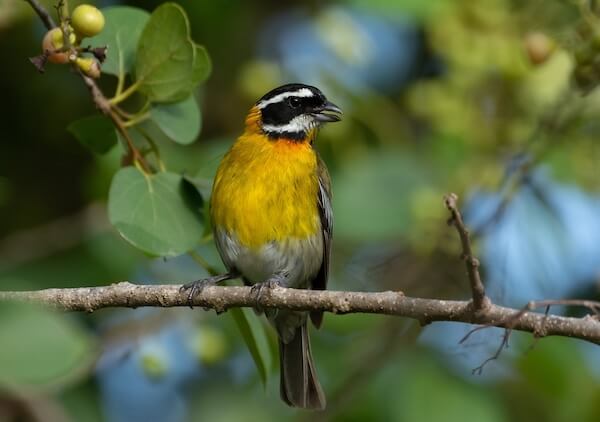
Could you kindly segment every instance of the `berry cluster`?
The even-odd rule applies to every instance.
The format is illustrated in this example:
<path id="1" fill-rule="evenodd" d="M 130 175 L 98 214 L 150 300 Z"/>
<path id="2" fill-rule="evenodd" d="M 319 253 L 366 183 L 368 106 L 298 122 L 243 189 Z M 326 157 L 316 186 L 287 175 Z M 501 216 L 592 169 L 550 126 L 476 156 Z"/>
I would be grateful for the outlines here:
<path id="1" fill-rule="evenodd" d="M 92 5 L 82 4 L 75 8 L 66 22 L 61 22 L 61 27 L 54 28 L 48 31 L 44 37 L 42 44 L 43 54 L 37 64 L 39 70 L 43 72 L 43 67 L 46 61 L 57 64 L 73 63 L 86 75 L 97 79 L 101 72 L 101 63 L 104 59 L 105 53 L 105 48 L 92 49 L 91 47 L 82 48 L 81 43 L 84 38 L 90 38 L 99 34 L 104 27 L 105 21 L 104 16 L 101 11 Z M 83 57 L 82 53 L 92 53 L 93 57 Z"/>

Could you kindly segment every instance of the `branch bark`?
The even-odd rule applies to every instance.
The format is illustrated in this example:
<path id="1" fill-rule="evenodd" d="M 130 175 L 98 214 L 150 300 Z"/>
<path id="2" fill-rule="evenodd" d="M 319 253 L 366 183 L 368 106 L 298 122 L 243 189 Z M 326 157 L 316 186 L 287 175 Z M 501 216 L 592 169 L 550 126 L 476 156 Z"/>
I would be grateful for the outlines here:
<path id="1" fill-rule="evenodd" d="M 361 292 L 299 290 L 276 287 L 257 298 L 251 287 L 224 287 L 217 286 L 205 288 L 193 301 L 194 306 L 213 309 L 221 313 L 232 307 L 254 307 L 314 311 L 319 310 L 338 314 L 359 313 L 394 315 L 419 320 L 423 325 L 436 321 L 453 321 L 514 329 L 532 333 L 537 337 L 556 335 L 580 339 L 600 345 L 600 322 L 593 317 L 575 318 L 531 312 L 490 304 L 484 309 L 475 311 L 471 301 L 456 301 L 405 297 L 403 293 L 390 291 L 373 293 Z M 188 296 L 179 292 L 179 285 L 136 285 L 126 281 L 108 286 L 87 288 L 53 289 L 17 292 L 0 292 L 0 301 L 12 300 L 39 303 L 63 310 L 91 312 L 102 308 L 119 307 L 135 308 L 144 306 L 161 307 L 173 307 L 188 306 Z"/>
<path id="2" fill-rule="evenodd" d="M 474 256 L 472 249 L 469 232 L 457 207 L 458 195 L 451 193 L 444 197 L 444 201 L 446 208 L 450 211 L 451 215 L 448 221 L 448 225 L 453 225 L 456 229 L 460 238 L 463 252 L 462 257 L 465 263 L 472 293 L 472 298 L 473 306 L 476 311 L 486 309 L 491 303 L 485 294 L 484 286 L 479 273 L 479 268 L 480 264 L 478 259 Z"/>
<path id="3" fill-rule="evenodd" d="M 48 12 L 45 7 L 40 4 L 37 0 L 25 0 L 32 8 L 36 13 L 48 30 L 57 27 L 53 19 Z"/>

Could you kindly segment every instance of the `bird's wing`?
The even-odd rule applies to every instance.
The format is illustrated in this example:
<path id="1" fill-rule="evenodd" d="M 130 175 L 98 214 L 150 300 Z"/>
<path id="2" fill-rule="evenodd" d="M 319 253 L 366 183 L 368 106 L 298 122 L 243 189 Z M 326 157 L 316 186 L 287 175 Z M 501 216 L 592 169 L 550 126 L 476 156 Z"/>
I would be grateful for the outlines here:
<path id="1" fill-rule="evenodd" d="M 331 248 L 331 244 L 333 232 L 333 216 L 331 202 L 331 183 L 329 174 L 326 165 L 318 155 L 318 180 L 319 184 L 318 201 L 318 206 L 320 217 L 323 240 L 323 255 L 322 264 L 316 277 L 312 282 L 312 289 L 319 290 L 325 290 L 327 286 Z M 317 328 L 322 324 L 322 312 L 311 312 L 310 316 L 312 321 Z"/>

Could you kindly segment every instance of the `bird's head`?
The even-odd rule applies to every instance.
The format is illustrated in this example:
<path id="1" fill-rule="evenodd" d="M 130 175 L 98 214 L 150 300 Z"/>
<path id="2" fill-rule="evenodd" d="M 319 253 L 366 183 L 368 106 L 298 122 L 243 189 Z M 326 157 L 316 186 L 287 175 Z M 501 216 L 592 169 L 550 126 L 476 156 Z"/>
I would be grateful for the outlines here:
<path id="1" fill-rule="evenodd" d="M 301 84 L 287 84 L 274 89 L 266 94 L 256 103 L 251 112 L 256 118 L 252 121 L 257 129 L 273 139 L 287 139 L 299 141 L 311 139 L 315 129 L 327 122 L 335 122 L 341 120 L 341 109 L 329 101 L 320 90 L 312 86 Z"/>

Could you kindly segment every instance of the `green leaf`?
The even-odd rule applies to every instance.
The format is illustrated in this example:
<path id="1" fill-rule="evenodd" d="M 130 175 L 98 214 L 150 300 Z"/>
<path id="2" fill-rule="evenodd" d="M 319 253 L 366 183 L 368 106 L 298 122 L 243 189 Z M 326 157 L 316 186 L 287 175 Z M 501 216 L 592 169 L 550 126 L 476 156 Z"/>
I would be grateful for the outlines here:
<path id="1" fill-rule="evenodd" d="M 267 387 L 269 376 L 273 361 L 271 349 L 268 342 L 264 326 L 256 314 L 248 308 L 231 308 L 228 311 L 233 317 L 238 328 L 254 361 L 264 386 Z"/>
<path id="2" fill-rule="evenodd" d="M 212 70 L 212 63 L 209 55 L 206 49 L 202 45 L 194 44 L 194 50 L 195 54 L 192 72 L 192 83 L 194 86 L 205 81 L 209 77 Z"/>
<path id="3" fill-rule="evenodd" d="M 117 143 L 118 139 L 112 122 L 106 117 L 102 115 L 92 115 L 73 122 L 66 128 L 83 145 L 96 153 L 103 154 L 107 152 Z"/>
<path id="4" fill-rule="evenodd" d="M 182 180 L 181 176 L 172 173 L 164 172 L 152 175 L 146 175 L 133 167 L 125 167 L 117 172 L 111 184 L 108 208 L 110 221 L 125 239 L 144 252 L 159 256 L 175 256 L 193 249 L 198 243 L 203 233 L 202 206 L 198 191 Z"/>
<path id="5" fill-rule="evenodd" d="M 204 48 L 195 44 L 190 37 L 189 21 L 182 7 L 174 3 L 166 3 L 155 9 L 143 31 L 138 45 L 135 66 L 135 78 L 141 92 L 154 102 L 174 102 L 182 100 L 188 96 L 198 83 L 207 78 L 210 71 L 210 62 Z"/>
<path id="6" fill-rule="evenodd" d="M 194 96 L 190 96 L 185 100 L 180 102 L 167 104 L 160 104 L 153 107 L 151 111 L 151 118 L 168 138 L 180 144 L 186 145 L 191 143 L 198 137 L 201 126 L 201 118 L 200 111 Z"/>
<path id="7" fill-rule="evenodd" d="M 202 46 L 195 44 L 194 47 L 194 59 L 192 67 L 192 74 L 188 84 L 182 88 L 180 93 L 176 94 L 176 96 L 186 96 L 196 88 L 198 84 L 206 80 L 212 71 L 212 63 L 206 49 Z"/>
<path id="8" fill-rule="evenodd" d="M 212 71 L 212 63 L 208 54 L 208 53 L 204 47 L 194 43 L 194 57 L 191 76 L 187 84 L 182 85 L 180 91 L 174 94 L 174 97 L 179 98 L 179 97 L 184 98 L 188 96 L 196 88 L 198 84 L 206 80 Z"/>
<path id="9" fill-rule="evenodd" d="M 22 385 L 31 386 L 46 386 L 65 381 L 70 377 L 78 374 L 87 367 L 91 367 L 94 357 L 92 338 L 67 315 L 53 312 L 41 307 L 14 303 L 5 303 L 0 308 L 0 377 L 0 386 Z"/>
<path id="10" fill-rule="evenodd" d="M 144 10 L 132 7 L 122 6 L 115 6 L 102 9 L 105 19 L 106 24 L 102 32 L 94 38 L 94 46 L 108 46 L 106 61 L 102 65 L 102 72 L 118 76 L 132 72 L 135 59 L 135 53 L 142 31 L 150 18 L 150 14 Z"/>

